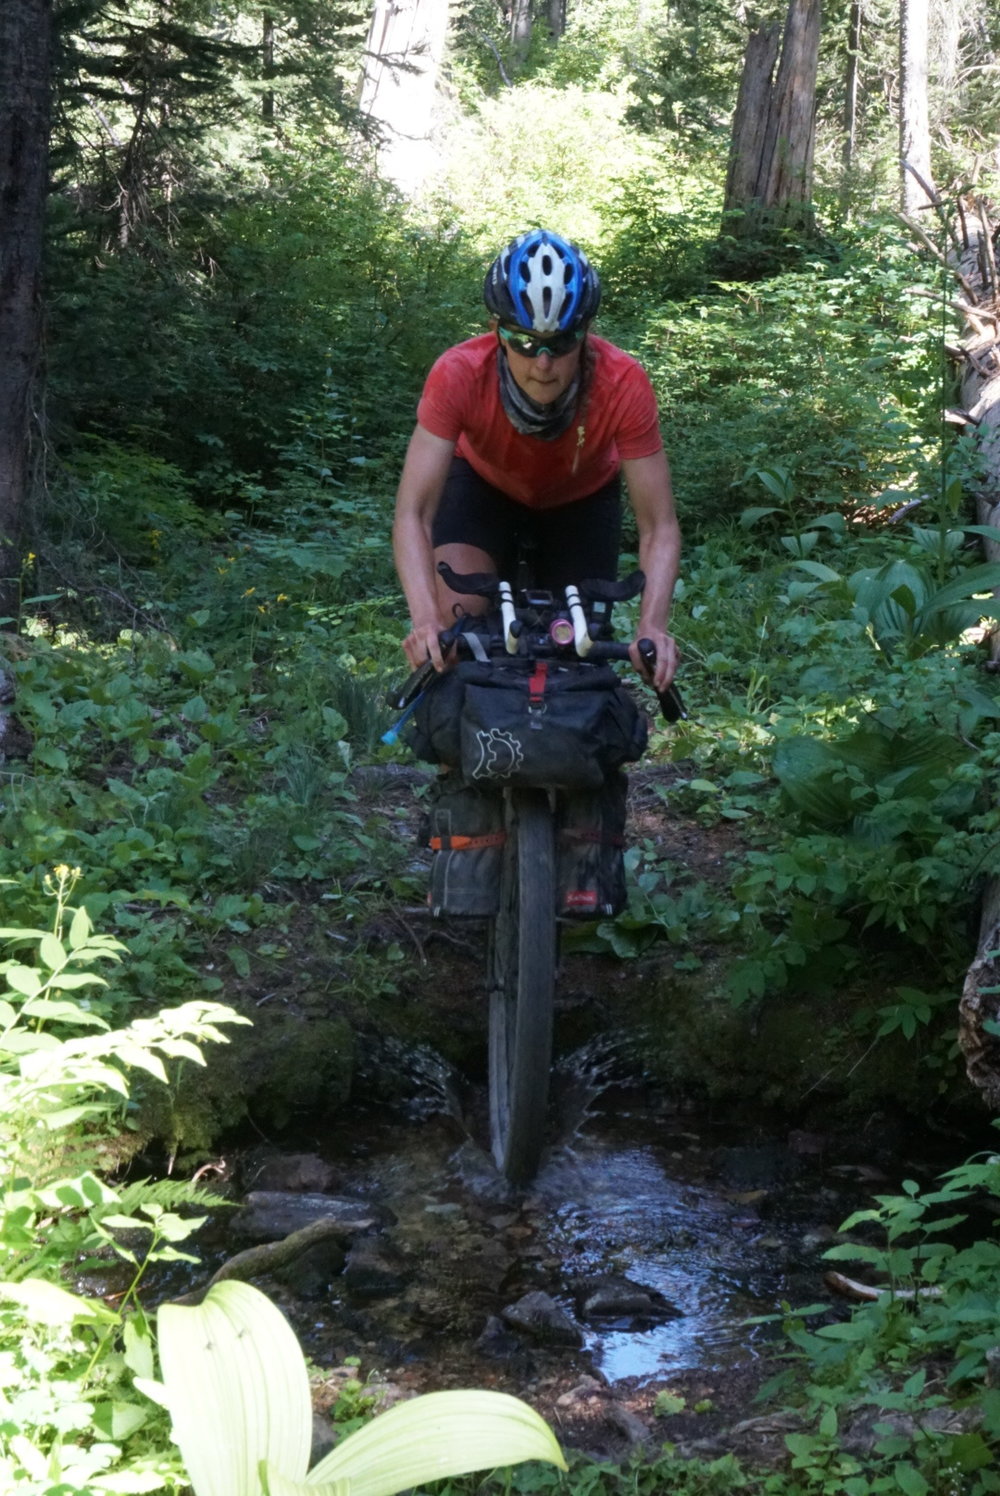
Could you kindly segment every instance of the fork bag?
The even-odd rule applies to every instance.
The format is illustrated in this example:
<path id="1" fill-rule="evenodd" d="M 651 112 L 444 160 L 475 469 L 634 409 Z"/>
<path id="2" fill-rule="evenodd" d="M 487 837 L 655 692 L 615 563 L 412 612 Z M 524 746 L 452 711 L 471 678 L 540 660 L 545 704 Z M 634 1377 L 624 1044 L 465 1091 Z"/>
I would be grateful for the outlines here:
<path id="1" fill-rule="evenodd" d="M 568 918 L 592 919 L 619 914 L 627 905 L 624 859 L 626 814 L 627 778 L 621 771 L 613 771 L 600 788 L 564 792 L 559 798 L 556 844 L 557 852 L 557 915 Z"/>

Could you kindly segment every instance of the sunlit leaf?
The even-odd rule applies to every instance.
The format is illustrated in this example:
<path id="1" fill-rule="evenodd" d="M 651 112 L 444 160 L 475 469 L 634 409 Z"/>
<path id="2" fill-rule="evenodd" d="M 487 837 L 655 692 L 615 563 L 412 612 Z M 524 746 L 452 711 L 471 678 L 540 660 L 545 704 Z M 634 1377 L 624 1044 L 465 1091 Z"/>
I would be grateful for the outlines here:
<path id="1" fill-rule="evenodd" d="M 261 1489 L 259 1470 L 262 1460 L 295 1480 L 305 1477 L 311 1444 L 312 1420 L 308 1378 L 302 1354 L 294 1334 L 279 1310 L 251 1285 L 230 1280 L 213 1286 L 200 1306 L 163 1305 L 158 1312 L 161 1369 L 176 1437 L 196 1496 L 258 1496 Z"/>
<path id="2" fill-rule="evenodd" d="M 555 1437 L 540 1416 L 520 1400 L 497 1392 L 469 1390 L 432 1393 L 395 1406 L 349 1437 L 309 1473 L 309 1486 L 346 1477 L 350 1482 L 351 1496 L 386 1496 L 439 1479 L 529 1460 L 545 1460 L 565 1470 L 567 1466 Z"/>

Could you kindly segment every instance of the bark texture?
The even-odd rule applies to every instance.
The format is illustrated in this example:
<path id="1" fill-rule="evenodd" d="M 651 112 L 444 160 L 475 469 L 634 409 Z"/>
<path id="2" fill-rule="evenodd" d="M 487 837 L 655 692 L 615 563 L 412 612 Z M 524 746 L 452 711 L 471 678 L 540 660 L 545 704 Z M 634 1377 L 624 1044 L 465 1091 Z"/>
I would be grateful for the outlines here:
<path id="1" fill-rule="evenodd" d="M 900 0 L 900 143 L 903 213 L 914 214 L 925 210 L 934 198 L 931 170 L 928 104 L 928 74 L 929 0 Z"/>
<path id="2" fill-rule="evenodd" d="M 844 137 L 842 158 L 846 177 L 850 175 L 854 165 L 857 139 L 859 88 L 859 75 L 863 14 L 861 0 L 852 0 L 848 23 L 848 48 L 844 103 Z"/>
<path id="3" fill-rule="evenodd" d="M 961 362 L 961 419 L 973 430 L 982 458 L 982 476 L 975 496 L 978 523 L 1000 527 L 1000 331 L 996 245 L 998 232 L 982 200 L 960 202 L 952 265 L 961 290 L 956 306 L 965 320 L 965 333 L 958 347 L 952 350 Z M 1000 879 L 994 873 L 984 890 L 977 949 L 965 979 L 959 1007 L 959 1037 L 968 1075 L 991 1110 L 1000 1112 L 1000 1037 L 986 1026 L 1000 1025 Z M 993 631 L 990 668 L 1000 668 L 1000 635 Z M 1000 562 L 1000 545 L 988 539 L 984 541 L 988 559 Z"/>
<path id="4" fill-rule="evenodd" d="M 775 28 L 762 26 L 749 40 L 735 116 L 724 207 L 727 213 L 739 212 L 742 216 L 733 220 L 736 234 L 754 238 L 769 229 L 794 228 L 809 231 L 813 228 L 812 193 L 815 100 L 822 0 L 790 0 L 775 74 L 774 67 L 777 56 Z"/>
<path id="5" fill-rule="evenodd" d="M 42 255 L 45 203 L 47 192 L 52 43 L 52 0 L 0 0 L 0 620 L 18 613 L 20 577 L 20 541 L 29 501 L 32 396 L 39 367 L 42 323 Z"/>
<path id="6" fill-rule="evenodd" d="M 514 58 L 518 61 L 522 61 L 526 58 L 530 48 L 532 35 L 532 0 L 511 0 L 510 15 L 511 41 Z"/>

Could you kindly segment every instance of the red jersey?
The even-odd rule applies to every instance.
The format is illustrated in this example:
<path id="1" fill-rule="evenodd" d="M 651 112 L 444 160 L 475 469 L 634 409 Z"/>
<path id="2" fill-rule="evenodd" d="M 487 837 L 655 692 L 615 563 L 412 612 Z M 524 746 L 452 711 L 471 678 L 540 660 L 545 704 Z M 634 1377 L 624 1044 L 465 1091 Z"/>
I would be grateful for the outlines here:
<path id="1" fill-rule="evenodd" d="M 433 435 L 456 443 L 456 454 L 466 459 L 482 478 L 525 506 L 540 509 L 558 507 L 594 493 L 614 476 L 622 462 L 653 455 L 662 449 L 656 400 L 648 376 L 636 360 L 604 339 L 587 334 L 594 361 L 583 419 L 578 411 L 567 431 L 553 441 L 519 433 L 506 415 L 500 399 L 496 334 L 486 333 L 447 350 L 431 368 L 417 410 L 418 423 Z"/>

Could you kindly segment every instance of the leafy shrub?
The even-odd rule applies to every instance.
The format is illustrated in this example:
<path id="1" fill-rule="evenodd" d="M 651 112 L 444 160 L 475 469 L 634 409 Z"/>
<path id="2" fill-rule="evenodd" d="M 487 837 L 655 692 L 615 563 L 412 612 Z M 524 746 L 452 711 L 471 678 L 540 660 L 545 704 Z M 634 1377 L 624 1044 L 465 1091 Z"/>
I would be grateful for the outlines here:
<path id="1" fill-rule="evenodd" d="M 151 1330 L 140 1303 L 139 1286 L 150 1263 L 184 1257 L 177 1245 L 201 1223 L 178 1212 L 205 1204 L 209 1197 L 191 1185 L 172 1182 L 115 1189 L 94 1170 L 114 1162 L 114 1131 L 121 1128 L 135 1071 L 167 1083 L 166 1062 L 184 1059 L 203 1066 L 205 1042 L 224 1042 L 221 1024 L 248 1022 L 225 1006 L 198 1000 L 113 1029 L 104 1018 L 106 981 L 94 967 L 126 955 L 122 942 L 96 933 L 84 908 L 69 903 L 79 871 L 59 866 L 44 884 L 54 909 L 49 929 L 0 928 L 0 947 L 17 953 L 0 962 L 0 1158 L 6 1183 L 0 1206 L 0 1359 L 3 1368 L 4 1418 L 0 1431 L 0 1484 L 40 1495 L 55 1488 L 109 1491 L 179 1488 L 180 1477 L 161 1416 L 132 1387 L 133 1374 L 150 1375 L 153 1363 Z M 127 1265 L 128 1286 L 116 1306 L 68 1292 L 63 1277 L 106 1266 L 108 1258 Z"/>

